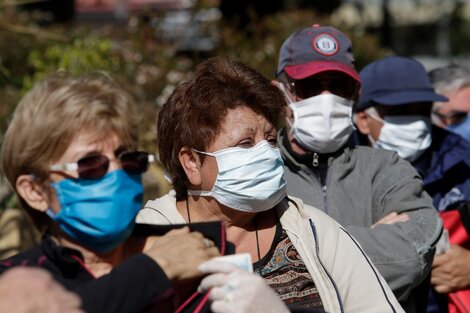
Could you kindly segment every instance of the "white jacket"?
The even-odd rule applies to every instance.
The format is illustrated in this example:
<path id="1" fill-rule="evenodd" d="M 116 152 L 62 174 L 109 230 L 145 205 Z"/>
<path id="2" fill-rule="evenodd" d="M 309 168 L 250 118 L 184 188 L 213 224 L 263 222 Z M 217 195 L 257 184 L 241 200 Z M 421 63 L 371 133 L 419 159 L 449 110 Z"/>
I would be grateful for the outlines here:
<path id="1" fill-rule="evenodd" d="M 299 253 L 318 289 L 324 308 L 326 312 L 355 312 L 359 313 L 374 312 L 380 313 L 389 312 L 404 312 L 385 281 L 357 242 L 347 231 L 331 218 L 319 210 L 305 205 L 300 199 L 289 197 L 276 206 L 281 225 Z M 156 200 L 148 201 L 137 217 L 137 223 L 156 224 L 171 224 L 186 223 L 176 208 L 176 201 L 175 194 L 172 190 L 170 193 Z"/>

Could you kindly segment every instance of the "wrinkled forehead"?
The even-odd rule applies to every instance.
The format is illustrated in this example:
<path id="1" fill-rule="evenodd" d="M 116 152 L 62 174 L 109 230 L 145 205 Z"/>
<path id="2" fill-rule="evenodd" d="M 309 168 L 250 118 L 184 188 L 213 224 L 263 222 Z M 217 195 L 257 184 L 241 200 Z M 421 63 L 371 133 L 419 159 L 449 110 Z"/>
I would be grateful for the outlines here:
<path id="1" fill-rule="evenodd" d="M 226 114 L 222 120 L 221 124 L 221 128 L 220 132 L 224 132 L 226 133 L 230 132 L 251 131 L 255 132 L 258 131 L 263 132 L 270 131 L 274 126 L 268 119 L 268 118 L 261 113 L 256 112 L 251 108 L 245 105 L 241 105 L 232 109 L 228 109 Z"/>

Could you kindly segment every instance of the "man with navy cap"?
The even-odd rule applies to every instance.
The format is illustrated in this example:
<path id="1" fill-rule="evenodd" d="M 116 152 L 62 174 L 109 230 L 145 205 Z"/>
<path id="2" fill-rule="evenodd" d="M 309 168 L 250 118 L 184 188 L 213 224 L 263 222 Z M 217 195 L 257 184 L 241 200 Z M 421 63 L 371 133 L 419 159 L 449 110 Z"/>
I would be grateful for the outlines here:
<path id="1" fill-rule="evenodd" d="M 428 276 L 434 252 L 434 246 L 442 230 L 442 225 L 432 205 L 431 197 L 422 189 L 422 180 L 410 164 L 393 153 L 385 150 L 351 146 L 351 135 L 353 131 L 352 106 L 359 96 L 360 78 L 355 68 L 351 42 L 347 36 L 335 28 L 313 25 L 291 35 L 281 47 L 277 74 L 277 83 L 289 103 L 286 109 L 286 128 L 279 131 L 278 142 L 284 160 L 285 178 L 287 182 L 288 194 L 300 198 L 306 203 L 322 210 L 342 224 L 358 241 L 386 280 L 407 312 L 417 312 L 422 297 L 414 289 Z"/>
<path id="2" fill-rule="evenodd" d="M 359 141 L 376 148 L 381 148 L 397 152 L 399 156 L 411 162 L 423 178 L 424 188 L 432 196 L 434 205 L 440 213 L 470 200 L 470 144 L 460 136 L 440 127 L 431 125 L 431 110 L 434 102 L 446 102 L 447 98 L 435 93 L 424 67 L 414 59 L 396 56 L 391 56 L 376 61 L 365 67 L 360 74 L 362 81 L 362 91 L 357 105 L 356 122 L 360 134 Z M 470 266 L 468 266 L 470 258 L 470 250 L 453 244 L 446 253 L 436 256 L 434 260 L 431 281 L 437 292 L 443 293 L 470 288 Z"/>
<path id="3" fill-rule="evenodd" d="M 362 91 L 357 105 L 356 122 L 359 132 L 363 135 L 362 142 L 374 147 L 381 148 L 397 152 L 399 156 L 409 161 L 417 170 L 423 178 L 426 191 L 433 197 L 434 206 L 440 211 L 444 211 L 449 205 L 462 200 L 470 200 L 470 145 L 461 137 L 442 128 L 431 125 L 431 111 L 433 102 L 446 102 L 447 98 L 435 93 L 424 67 L 414 59 L 396 56 L 390 56 L 371 63 L 361 71 L 362 85 Z"/>

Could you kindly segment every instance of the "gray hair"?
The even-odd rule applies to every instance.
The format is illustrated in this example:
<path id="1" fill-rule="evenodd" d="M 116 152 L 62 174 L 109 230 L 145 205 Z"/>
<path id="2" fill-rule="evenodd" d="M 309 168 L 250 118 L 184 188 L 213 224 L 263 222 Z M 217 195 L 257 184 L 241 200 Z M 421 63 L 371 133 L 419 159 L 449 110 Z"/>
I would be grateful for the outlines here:
<path id="1" fill-rule="evenodd" d="M 451 64 L 443 67 L 437 68 L 429 72 L 429 76 L 430 80 L 433 85 L 435 90 L 437 94 L 442 94 L 459 90 L 460 88 L 465 87 L 470 85 L 470 70 L 455 64 Z"/>

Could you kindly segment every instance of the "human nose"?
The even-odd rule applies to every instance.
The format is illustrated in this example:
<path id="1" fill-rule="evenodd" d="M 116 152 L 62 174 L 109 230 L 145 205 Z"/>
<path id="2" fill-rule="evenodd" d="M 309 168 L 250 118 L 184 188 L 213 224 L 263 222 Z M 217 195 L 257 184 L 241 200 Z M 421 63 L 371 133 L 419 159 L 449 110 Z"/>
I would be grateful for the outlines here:
<path id="1" fill-rule="evenodd" d="M 108 173 L 119 169 L 122 169 L 122 166 L 120 161 L 114 154 L 110 155 L 106 155 L 108 154 L 104 155 L 109 159 Z"/>

